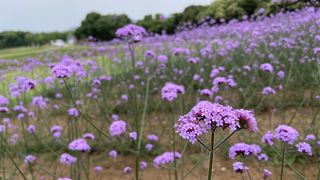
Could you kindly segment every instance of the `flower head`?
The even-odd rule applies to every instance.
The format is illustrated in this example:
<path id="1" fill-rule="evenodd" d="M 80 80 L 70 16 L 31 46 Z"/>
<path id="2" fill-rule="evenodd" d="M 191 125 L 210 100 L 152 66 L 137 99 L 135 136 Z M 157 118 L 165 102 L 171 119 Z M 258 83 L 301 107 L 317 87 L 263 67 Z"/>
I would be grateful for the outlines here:
<path id="1" fill-rule="evenodd" d="M 178 152 L 166 152 L 156 157 L 153 161 L 153 165 L 157 168 L 158 168 L 162 165 L 171 163 L 175 160 L 173 159 L 178 159 L 182 157 L 182 155 Z"/>
<path id="2" fill-rule="evenodd" d="M 299 152 L 304 153 L 305 153 L 310 156 L 312 156 L 312 147 L 310 146 L 311 145 L 305 142 L 301 142 L 296 145 L 296 146 Z"/>
<path id="3" fill-rule="evenodd" d="M 87 152 L 91 150 L 91 148 L 88 143 L 87 143 L 85 139 L 81 138 L 77 139 L 76 139 L 71 142 L 68 146 L 68 149 L 74 151 L 76 151 Z"/>
<path id="4" fill-rule="evenodd" d="M 275 133 L 274 137 L 279 140 L 283 142 L 290 143 L 288 144 L 293 144 L 295 140 L 297 140 L 299 135 L 298 131 L 292 127 L 285 125 L 280 125 L 275 129 Z"/>
<path id="5" fill-rule="evenodd" d="M 125 121 L 121 120 L 116 120 L 118 121 L 113 121 L 111 125 L 109 127 L 109 132 L 111 135 L 112 136 L 120 136 L 126 132 L 126 125 Z"/>
<path id="6" fill-rule="evenodd" d="M 72 156 L 71 155 L 67 153 L 63 153 L 60 157 L 60 163 L 65 164 L 70 166 L 71 165 L 75 164 L 77 160 L 77 158 Z"/>

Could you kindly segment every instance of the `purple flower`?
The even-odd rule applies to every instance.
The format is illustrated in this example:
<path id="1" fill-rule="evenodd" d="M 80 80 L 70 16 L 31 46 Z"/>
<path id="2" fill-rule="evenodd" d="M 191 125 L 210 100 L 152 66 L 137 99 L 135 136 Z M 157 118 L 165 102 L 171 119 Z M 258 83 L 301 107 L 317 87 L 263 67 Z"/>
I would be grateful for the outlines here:
<path id="1" fill-rule="evenodd" d="M 234 172 L 238 173 L 242 173 L 245 171 L 243 170 L 248 170 L 248 167 L 244 166 L 245 165 L 241 162 L 236 162 L 232 164 L 234 165 L 233 166 Z"/>
<path id="2" fill-rule="evenodd" d="M 112 149 L 109 153 L 109 157 L 113 158 L 114 160 L 116 158 L 118 154 L 117 151 L 113 150 Z"/>
<path id="3" fill-rule="evenodd" d="M 109 127 L 109 132 L 111 135 L 112 136 L 120 136 L 126 132 L 126 125 L 125 121 L 121 120 L 116 120 L 118 121 L 113 121 L 111 125 Z"/>
<path id="4" fill-rule="evenodd" d="M 258 132 L 257 123 L 257 122 L 252 111 L 241 109 L 237 109 L 236 112 L 240 126 L 241 129 L 246 129 L 254 132 Z"/>
<path id="5" fill-rule="evenodd" d="M 9 100 L 5 97 L 1 95 L 0 96 L 0 106 L 7 106 L 9 104 Z"/>
<path id="6" fill-rule="evenodd" d="M 151 144 L 146 144 L 145 147 L 147 151 L 151 151 L 152 150 L 154 146 Z"/>
<path id="7" fill-rule="evenodd" d="M 103 168 L 100 166 L 95 166 L 94 169 L 95 172 L 99 172 L 103 171 Z"/>
<path id="8" fill-rule="evenodd" d="M 307 155 L 312 156 L 312 149 L 310 145 L 311 144 L 309 144 L 305 142 L 301 142 L 296 145 L 296 146 L 299 152 L 309 154 Z"/>
<path id="9" fill-rule="evenodd" d="M 119 118 L 117 114 L 113 114 L 112 116 L 112 120 L 117 121 L 115 120 L 119 120 Z"/>
<path id="10" fill-rule="evenodd" d="M 9 113 L 9 109 L 6 107 L 0 107 L 0 113 Z"/>
<path id="11" fill-rule="evenodd" d="M 151 134 L 147 136 L 147 139 L 150 141 L 155 142 L 159 140 L 157 139 L 159 139 L 157 135 Z"/>
<path id="12" fill-rule="evenodd" d="M 276 94 L 276 91 L 271 87 L 266 87 L 262 90 L 262 94 L 265 95 Z"/>
<path id="13" fill-rule="evenodd" d="M 65 177 L 60 177 L 56 180 L 73 180 L 71 178 Z"/>
<path id="14" fill-rule="evenodd" d="M 148 166 L 147 162 L 143 161 L 141 161 L 140 164 L 140 168 L 141 170 L 145 170 Z"/>
<path id="15" fill-rule="evenodd" d="M 71 77 L 73 72 L 72 70 L 73 69 L 69 67 L 61 64 L 57 64 L 59 65 L 55 65 L 52 69 L 52 75 L 53 73 L 54 77 L 59 78 L 67 78 Z"/>
<path id="16" fill-rule="evenodd" d="M 162 87 L 161 92 L 162 98 L 170 102 L 174 100 L 178 97 L 178 94 L 184 94 L 185 92 L 184 86 L 175 84 L 170 82 L 167 82 L 163 88 Z"/>
<path id="17" fill-rule="evenodd" d="M 312 141 L 316 140 L 316 136 L 312 134 L 310 134 L 305 137 L 305 141 Z"/>
<path id="18" fill-rule="evenodd" d="M 261 154 L 257 156 L 258 160 L 263 161 L 268 161 L 268 156 L 265 154 Z"/>
<path id="19" fill-rule="evenodd" d="M 293 144 L 296 139 L 297 141 L 297 139 L 299 135 L 298 131 L 295 129 L 289 126 L 285 125 L 279 125 L 275 130 L 275 135 L 274 137 L 279 140 L 283 142 L 290 143 L 288 144 Z"/>
<path id="20" fill-rule="evenodd" d="M 268 72 L 272 73 L 273 71 L 273 66 L 269 63 L 265 63 L 260 65 L 260 70 L 267 72 Z"/>
<path id="21" fill-rule="evenodd" d="M 36 129 L 36 127 L 35 126 L 31 124 L 31 125 L 28 126 L 27 129 L 26 129 L 29 134 L 31 134 L 35 133 Z"/>
<path id="22" fill-rule="evenodd" d="M 264 135 L 263 135 L 261 140 L 262 140 L 263 143 L 266 143 L 270 145 L 271 146 L 275 143 L 273 142 L 274 136 L 272 132 L 270 131 L 269 131 Z"/>
<path id="23" fill-rule="evenodd" d="M 168 61 L 168 57 L 165 55 L 160 55 L 157 57 L 157 61 L 161 63 L 167 63 Z"/>
<path id="24" fill-rule="evenodd" d="M 124 173 L 127 174 L 131 173 L 132 172 L 132 168 L 128 166 L 126 166 L 123 170 Z"/>
<path id="25" fill-rule="evenodd" d="M 236 144 L 235 144 L 229 148 L 229 158 L 234 159 L 235 159 L 235 157 L 240 155 L 243 156 L 256 155 L 261 151 L 260 147 L 258 148 L 257 149 L 257 145 L 251 145 L 243 143 L 238 143 Z"/>
<path id="26" fill-rule="evenodd" d="M 68 111 L 68 113 L 70 116 L 77 117 L 79 116 L 79 113 L 77 109 L 75 108 L 70 108 Z"/>
<path id="27" fill-rule="evenodd" d="M 118 29 L 115 34 L 118 38 L 128 40 L 130 42 L 137 42 L 141 41 L 141 38 L 146 34 L 146 30 L 143 27 L 132 24 L 130 24 Z"/>
<path id="28" fill-rule="evenodd" d="M 71 154 L 63 153 L 60 157 L 60 163 L 71 166 L 72 165 L 76 163 L 77 159 L 77 158 L 70 155 Z"/>
<path id="29" fill-rule="evenodd" d="M 29 165 L 33 165 L 35 162 L 37 158 L 35 156 L 31 155 L 27 155 L 26 157 L 25 155 L 24 162 L 25 164 Z"/>
<path id="30" fill-rule="evenodd" d="M 137 138 L 137 132 L 129 132 L 129 136 L 131 140 L 136 140 Z"/>
<path id="31" fill-rule="evenodd" d="M 89 140 L 94 140 L 95 138 L 95 136 L 91 133 L 87 133 L 83 134 L 82 138 Z"/>
<path id="32" fill-rule="evenodd" d="M 71 142 L 68 146 L 68 149 L 74 151 L 76 151 L 87 152 L 91 150 L 91 148 L 88 143 L 87 143 L 85 139 L 81 138 L 77 139 L 76 139 Z"/>
<path id="33" fill-rule="evenodd" d="M 32 103 L 33 105 L 37 106 L 41 109 L 47 108 L 46 107 L 47 105 L 45 99 L 44 98 L 40 96 L 37 96 L 33 98 Z"/>
<path id="34" fill-rule="evenodd" d="M 285 72 L 281 70 L 281 71 L 278 72 L 277 75 L 279 79 L 283 79 L 285 76 Z"/>
<path id="35" fill-rule="evenodd" d="M 153 161 L 153 165 L 157 168 L 158 168 L 162 165 L 168 164 L 173 162 L 175 160 L 173 159 L 178 159 L 182 157 L 182 155 L 178 152 L 166 152 L 156 157 Z"/>
<path id="36" fill-rule="evenodd" d="M 272 172 L 267 169 L 264 169 L 263 178 L 264 179 L 266 180 L 267 179 L 272 176 Z"/>

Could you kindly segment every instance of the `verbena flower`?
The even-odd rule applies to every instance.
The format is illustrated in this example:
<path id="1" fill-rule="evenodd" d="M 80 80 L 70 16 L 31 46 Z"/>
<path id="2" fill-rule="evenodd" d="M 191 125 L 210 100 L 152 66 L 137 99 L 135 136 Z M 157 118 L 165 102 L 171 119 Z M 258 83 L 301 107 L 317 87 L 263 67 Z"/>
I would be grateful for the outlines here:
<path id="1" fill-rule="evenodd" d="M 158 136 L 153 134 L 149 134 L 147 137 L 148 140 L 154 142 L 158 141 L 159 137 Z"/>
<path id="2" fill-rule="evenodd" d="M 242 162 L 236 162 L 232 164 L 234 165 L 233 166 L 234 172 L 238 173 L 242 173 L 246 170 L 248 170 L 248 166 L 247 168 Z"/>
<path id="3" fill-rule="evenodd" d="M 132 172 L 132 168 L 128 166 L 126 166 L 123 170 L 124 173 L 127 174 L 131 173 Z"/>
<path id="4" fill-rule="evenodd" d="M 32 103 L 33 105 L 37 106 L 41 109 L 47 108 L 46 107 L 47 105 L 45 99 L 44 98 L 40 96 L 37 96 L 33 98 Z"/>
<path id="5" fill-rule="evenodd" d="M 274 137 L 279 140 L 286 143 L 291 144 L 293 144 L 295 140 L 297 140 L 299 135 L 298 131 L 292 127 L 285 125 L 280 125 L 275 129 L 274 134 L 275 134 Z"/>
<path id="6" fill-rule="evenodd" d="M 257 156 L 258 160 L 263 161 L 268 161 L 268 159 L 269 159 L 267 155 L 263 153 L 264 154 L 261 154 Z"/>
<path id="7" fill-rule="evenodd" d="M 25 164 L 29 165 L 33 165 L 36 161 L 37 158 L 35 156 L 31 155 L 27 155 L 26 157 L 25 155 L 24 162 Z"/>
<path id="8" fill-rule="evenodd" d="M 262 94 L 265 95 L 277 94 L 276 93 L 276 91 L 271 87 L 266 87 L 262 90 Z"/>
<path id="9" fill-rule="evenodd" d="M 129 136 L 131 140 L 137 140 L 137 132 L 129 132 Z"/>
<path id="10" fill-rule="evenodd" d="M 263 175 L 263 179 L 265 179 L 265 180 L 272 176 L 272 172 L 270 170 L 266 169 L 264 169 Z"/>
<path id="11" fill-rule="evenodd" d="M 70 165 L 68 166 L 75 164 L 77 160 L 77 158 L 72 156 L 73 155 L 71 155 L 67 153 L 63 153 L 60 157 L 60 163 L 67 165 Z"/>
<path id="12" fill-rule="evenodd" d="M 257 122 L 252 111 L 242 109 L 238 109 L 237 111 L 236 109 L 236 113 L 240 126 L 240 128 L 245 129 L 247 129 L 254 132 L 258 132 Z"/>
<path id="13" fill-rule="evenodd" d="M 113 121 L 111 125 L 109 127 L 109 132 L 111 136 L 120 136 L 126 132 L 126 122 L 122 120 L 116 120 L 118 121 Z"/>
<path id="14" fill-rule="evenodd" d="M 299 142 L 301 143 L 296 144 L 296 146 L 299 152 L 304 153 L 310 156 L 312 156 L 312 147 L 310 146 L 311 145 L 305 142 Z"/>
<path id="15" fill-rule="evenodd" d="M 118 38 L 128 40 L 131 42 L 137 42 L 141 41 L 141 38 L 146 34 L 146 30 L 142 27 L 137 25 L 131 24 L 130 24 L 118 29 L 115 33 Z"/>
<path id="16" fill-rule="evenodd" d="M 151 151 L 152 150 L 154 146 L 151 144 L 149 143 L 145 145 L 145 147 L 147 151 Z"/>
<path id="17" fill-rule="evenodd" d="M 7 106 L 9 104 L 9 100 L 5 97 L 1 95 L 0 96 L 0 106 Z"/>
<path id="18" fill-rule="evenodd" d="M 168 164 L 173 162 L 175 160 L 173 159 L 178 159 L 182 157 L 182 155 L 178 152 L 166 152 L 156 157 L 153 161 L 153 165 L 157 168 L 158 168 L 162 165 Z"/>
<path id="19" fill-rule="evenodd" d="M 118 154 L 117 151 L 113 150 L 112 149 L 109 153 L 109 157 L 113 158 L 114 160 L 116 158 Z"/>
<path id="20" fill-rule="evenodd" d="M 268 72 L 272 73 L 273 71 L 273 66 L 269 63 L 265 63 L 260 65 L 260 70 L 267 72 Z"/>
<path id="21" fill-rule="evenodd" d="M 316 136 L 314 134 L 310 134 L 305 137 L 305 141 L 312 141 L 316 140 Z"/>
<path id="22" fill-rule="evenodd" d="M 141 161 L 140 164 L 140 168 L 141 170 L 145 170 L 148 166 L 147 162 L 143 161 Z"/>
<path id="23" fill-rule="evenodd" d="M 103 168 L 100 166 L 95 166 L 94 169 L 95 172 L 99 172 L 103 171 Z"/>
<path id="24" fill-rule="evenodd" d="M 244 143 L 238 143 L 236 144 L 235 144 L 229 148 L 229 158 L 234 159 L 237 157 L 235 156 L 243 156 L 256 155 L 261 151 L 261 147 L 257 148 L 257 145 L 251 145 Z"/>
<path id="25" fill-rule="evenodd" d="M 68 113 L 70 116 L 77 117 L 79 116 L 79 111 L 75 108 L 70 108 L 69 110 L 68 108 Z"/>
<path id="26" fill-rule="evenodd" d="M 178 96 L 178 94 L 184 94 L 185 92 L 184 86 L 175 84 L 170 82 L 167 82 L 163 88 L 162 87 L 161 92 L 162 98 L 166 100 L 171 102 L 171 101 L 175 100 Z"/>
<path id="27" fill-rule="evenodd" d="M 94 140 L 95 138 L 95 136 L 91 133 L 87 133 L 83 134 L 82 138 L 89 140 Z"/>
<path id="28" fill-rule="evenodd" d="M 272 132 L 270 131 L 267 132 L 267 133 L 263 135 L 261 141 L 264 143 L 266 143 L 270 145 L 271 146 L 275 143 L 273 142 L 274 136 Z"/>
<path id="29" fill-rule="evenodd" d="M 73 69 L 69 67 L 62 64 L 57 64 L 59 65 L 55 65 L 52 69 L 52 73 L 54 77 L 59 78 L 69 78 L 71 77 L 73 72 L 72 70 Z"/>
<path id="30" fill-rule="evenodd" d="M 36 126 L 31 124 L 32 125 L 29 125 L 26 129 L 29 134 L 31 134 L 35 133 L 36 129 Z"/>
<path id="31" fill-rule="evenodd" d="M 73 140 L 70 144 L 69 142 L 68 149 L 74 151 L 88 152 L 92 149 L 91 148 L 88 143 L 87 143 L 85 139 L 81 138 Z"/>

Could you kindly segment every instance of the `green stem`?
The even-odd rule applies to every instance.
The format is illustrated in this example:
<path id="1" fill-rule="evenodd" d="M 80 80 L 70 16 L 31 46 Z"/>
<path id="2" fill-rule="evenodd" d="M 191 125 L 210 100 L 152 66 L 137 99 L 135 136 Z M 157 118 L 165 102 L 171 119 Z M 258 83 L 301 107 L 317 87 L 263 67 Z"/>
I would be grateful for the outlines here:
<path id="1" fill-rule="evenodd" d="M 23 178 L 24 180 L 28 180 L 27 179 L 24 174 L 13 159 L 12 158 L 7 150 L 6 151 L 6 152 L 10 160 L 13 164 L 15 167 L 19 172 Z"/>
<path id="2" fill-rule="evenodd" d="M 284 162 L 285 156 L 286 144 L 287 143 L 283 142 L 283 149 L 282 154 L 281 167 L 281 171 L 280 180 L 284 179 L 283 178 L 283 174 Z"/>
<path id="3" fill-rule="evenodd" d="M 211 134 L 211 144 L 210 148 L 211 146 L 210 150 L 211 148 L 210 155 L 209 165 L 208 174 L 208 180 L 211 180 L 212 178 L 212 169 L 213 165 L 214 149 L 214 137 L 215 129 L 216 128 L 212 129 Z"/>

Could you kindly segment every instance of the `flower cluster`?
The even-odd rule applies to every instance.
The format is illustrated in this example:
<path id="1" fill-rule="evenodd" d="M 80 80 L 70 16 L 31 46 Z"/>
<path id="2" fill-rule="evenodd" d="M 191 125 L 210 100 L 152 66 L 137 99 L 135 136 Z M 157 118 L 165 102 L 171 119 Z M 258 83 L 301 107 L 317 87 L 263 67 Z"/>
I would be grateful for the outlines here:
<path id="1" fill-rule="evenodd" d="M 111 136 L 120 136 L 126 132 L 126 122 L 122 120 L 116 120 L 118 121 L 113 121 L 111 125 L 109 127 L 109 132 Z"/>
<path id="2" fill-rule="evenodd" d="M 184 94 L 185 92 L 184 86 L 175 84 L 170 82 L 167 82 L 163 88 L 162 87 L 161 92 L 162 98 L 166 100 L 171 102 L 171 101 L 175 100 L 178 96 L 178 94 Z"/>
<path id="3" fill-rule="evenodd" d="M 235 156 L 242 156 L 257 155 L 261 152 L 261 148 L 258 145 L 254 144 L 250 144 L 242 143 L 238 143 L 236 144 L 235 144 L 229 148 L 229 158 L 234 159 L 237 157 Z"/>
<path id="4" fill-rule="evenodd" d="M 182 155 L 178 152 L 166 152 L 156 157 L 153 161 L 153 165 L 157 168 L 158 168 L 162 165 L 168 164 L 173 162 L 175 160 L 173 159 L 178 159 L 182 157 Z"/>
<path id="5" fill-rule="evenodd" d="M 131 24 L 130 24 L 118 29 L 115 34 L 116 34 L 117 37 L 121 39 L 125 39 L 133 42 L 137 42 L 141 41 L 141 38 L 146 34 L 146 30 L 142 27 L 137 25 Z"/>
<path id="6" fill-rule="evenodd" d="M 197 141 L 197 137 L 203 134 L 208 132 L 209 129 L 216 127 L 220 127 L 224 129 L 228 128 L 234 131 L 241 129 L 247 129 L 255 132 L 258 130 L 256 120 L 252 112 L 242 109 L 238 110 L 234 110 L 231 106 L 224 106 L 216 103 L 212 103 L 208 101 L 200 101 L 197 105 L 192 108 L 190 112 L 185 115 L 180 117 L 178 123 L 175 125 L 176 131 L 183 138 L 188 140 L 192 143 L 195 143 Z"/>
<path id="7" fill-rule="evenodd" d="M 81 138 L 77 139 L 76 139 L 71 142 L 68 146 L 68 149 L 73 151 L 88 152 L 92 149 L 91 148 L 88 143 L 87 143 L 85 139 Z"/>

